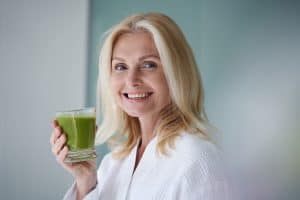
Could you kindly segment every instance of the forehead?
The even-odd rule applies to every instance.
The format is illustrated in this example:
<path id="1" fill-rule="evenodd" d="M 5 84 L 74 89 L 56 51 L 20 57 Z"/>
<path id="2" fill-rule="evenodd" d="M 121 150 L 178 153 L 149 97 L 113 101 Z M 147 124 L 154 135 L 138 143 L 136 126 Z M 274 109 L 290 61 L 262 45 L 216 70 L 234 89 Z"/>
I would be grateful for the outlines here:
<path id="1" fill-rule="evenodd" d="M 150 33 L 140 31 L 140 32 L 129 33 L 125 33 L 118 37 L 114 45 L 113 50 L 113 58 L 114 56 L 121 57 L 125 57 L 129 56 L 138 55 L 153 54 L 158 56 L 158 53 L 154 42 Z"/>

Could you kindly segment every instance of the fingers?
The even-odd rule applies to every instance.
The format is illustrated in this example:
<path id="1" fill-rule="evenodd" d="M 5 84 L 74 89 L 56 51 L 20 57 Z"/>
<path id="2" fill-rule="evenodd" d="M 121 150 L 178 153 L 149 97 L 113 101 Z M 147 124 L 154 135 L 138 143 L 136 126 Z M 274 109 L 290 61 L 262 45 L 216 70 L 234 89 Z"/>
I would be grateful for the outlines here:
<path id="1" fill-rule="evenodd" d="M 65 134 L 63 134 L 63 130 L 62 129 L 59 125 L 56 119 L 51 122 L 51 126 L 53 127 L 52 135 L 51 133 L 50 139 L 50 143 L 52 147 L 52 152 L 55 156 L 58 163 L 62 165 L 65 169 L 70 170 L 72 169 L 72 164 L 66 163 L 64 161 L 68 153 L 68 148 L 66 144 L 67 139 Z"/>
<path id="2" fill-rule="evenodd" d="M 50 140 L 50 145 L 51 143 L 52 147 L 58 138 L 62 133 L 62 129 L 58 126 L 54 126 L 54 129 L 51 135 Z"/>
<path id="3" fill-rule="evenodd" d="M 65 134 L 59 134 L 61 135 L 57 138 L 52 146 L 52 151 L 55 156 L 58 156 L 60 152 L 63 148 L 64 147 L 66 142 L 66 138 Z"/>
<path id="4" fill-rule="evenodd" d="M 51 124 L 53 127 L 54 129 L 57 125 L 58 127 L 58 123 L 57 120 L 53 120 L 52 122 L 51 120 Z"/>
<path id="5" fill-rule="evenodd" d="M 68 151 L 68 147 L 65 145 L 61 150 L 57 156 L 56 155 L 56 159 L 59 163 L 64 164 L 64 159 L 66 158 Z"/>
<path id="6" fill-rule="evenodd" d="M 52 133 L 50 137 L 50 143 L 52 147 L 52 152 L 56 157 L 58 156 L 60 152 L 63 148 L 66 142 L 66 136 L 62 133 L 62 129 L 59 126 L 57 121 L 55 120 L 54 119 L 51 123 L 51 124 L 53 127 L 54 128 Z"/>

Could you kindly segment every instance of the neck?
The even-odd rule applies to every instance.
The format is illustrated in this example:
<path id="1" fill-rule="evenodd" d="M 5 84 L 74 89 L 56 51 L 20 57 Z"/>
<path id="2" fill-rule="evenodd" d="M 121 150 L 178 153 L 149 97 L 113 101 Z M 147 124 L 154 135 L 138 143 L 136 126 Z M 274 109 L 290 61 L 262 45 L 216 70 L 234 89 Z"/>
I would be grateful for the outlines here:
<path id="1" fill-rule="evenodd" d="M 134 172 L 140 160 L 143 155 L 145 149 L 149 143 L 156 135 L 156 131 L 158 123 L 158 114 L 157 116 L 147 117 L 139 117 L 139 119 L 141 130 L 141 142 L 138 147 L 136 155 L 136 160 L 134 168 Z"/>
<path id="2" fill-rule="evenodd" d="M 148 144 L 156 135 L 157 128 L 159 119 L 158 120 L 158 116 L 150 116 L 148 117 L 140 117 L 139 119 L 141 130 L 141 141 L 142 139 L 140 146 L 143 150 Z"/>

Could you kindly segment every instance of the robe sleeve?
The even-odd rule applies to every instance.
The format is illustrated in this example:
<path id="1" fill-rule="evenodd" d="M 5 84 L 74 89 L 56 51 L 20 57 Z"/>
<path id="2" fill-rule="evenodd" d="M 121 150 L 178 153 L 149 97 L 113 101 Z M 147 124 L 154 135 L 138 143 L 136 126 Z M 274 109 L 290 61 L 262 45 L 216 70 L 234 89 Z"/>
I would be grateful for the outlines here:
<path id="1" fill-rule="evenodd" d="M 76 200 L 76 183 L 74 182 L 70 188 L 69 188 L 64 197 L 63 200 Z"/>
<path id="2" fill-rule="evenodd" d="M 192 200 L 227 200 L 232 200 L 232 193 L 229 182 L 228 178 L 224 169 L 224 166 L 213 157 L 211 160 L 211 155 L 207 156 L 204 154 L 202 158 L 187 168 L 180 178 L 178 178 L 175 188 L 174 194 L 176 194 L 173 199 L 179 200 L 183 200 L 187 199 Z"/>
<path id="3" fill-rule="evenodd" d="M 100 196 L 100 194 L 104 184 L 104 179 L 106 178 L 102 175 L 105 175 L 105 171 L 109 168 L 110 159 L 110 155 L 105 155 L 97 171 L 97 182 L 98 182 L 95 188 L 87 194 L 84 198 L 84 200 L 90 200 L 101 199 Z M 74 182 L 70 188 L 69 188 L 64 197 L 63 200 L 76 200 L 76 183 Z M 100 179 L 101 176 L 101 181 Z"/>
<path id="4" fill-rule="evenodd" d="M 64 200 L 76 200 L 76 184 L 75 181 L 66 193 L 63 199 Z M 99 199 L 99 184 L 97 184 L 97 186 L 84 197 L 84 200 L 92 200 Z"/>
<path id="5" fill-rule="evenodd" d="M 187 199 L 192 200 L 200 200 L 198 199 L 205 200 L 221 200 L 219 199 L 226 200 L 230 200 L 228 186 L 226 182 L 225 181 L 211 180 L 208 182 L 199 185 L 187 180 L 188 179 L 183 179 L 179 189 L 175 198 L 177 200 L 183 200 Z"/>

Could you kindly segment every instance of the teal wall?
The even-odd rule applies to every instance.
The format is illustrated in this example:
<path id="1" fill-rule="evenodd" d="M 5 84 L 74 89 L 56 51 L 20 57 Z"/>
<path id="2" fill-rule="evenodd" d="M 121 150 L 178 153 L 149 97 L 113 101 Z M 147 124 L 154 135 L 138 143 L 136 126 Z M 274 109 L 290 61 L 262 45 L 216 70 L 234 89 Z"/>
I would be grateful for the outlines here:
<path id="1" fill-rule="evenodd" d="M 156 0 L 152 1 L 128 1 L 130 0 L 118 1 L 114 0 L 112 1 L 92 0 L 90 3 L 90 37 L 89 41 L 88 66 L 88 75 L 87 102 L 88 106 L 94 106 L 96 97 L 96 83 L 98 71 L 97 67 L 99 51 L 101 47 L 101 37 L 103 33 L 112 26 L 124 18 L 134 13 L 155 11 L 158 12 L 162 12 L 172 17 L 184 31 L 187 37 L 187 38 L 195 52 L 197 60 L 199 60 L 200 54 L 200 24 L 201 12 L 196 8 L 200 8 L 201 1 L 190 1 L 188 7 L 186 2 L 182 1 L 160 1 Z M 99 156 L 98 161 L 99 163 L 103 155 L 107 152 L 107 148 L 105 146 L 97 147 L 97 149 Z"/>
<path id="2" fill-rule="evenodd" d="M 89 64 L 88 76 L 87 103 L 90 106 L 95 106 L 95 101 L 98 57 L 101 44 L 101 35 L 105 31 L 125 17 L 133 13 L 155 11 L 165 13 L 175 20 L 178 25 L 180 26 L 193 50 L 202 75 L 206 92 L 206 102 L 208 114 L 212 117 L 212 115 L 219 115 L 218 111 L 213 112 L 216 102 L 208 99 L 216 99 L 220 88 L 228 79 L 232 79 L 230 75 L 235 73 L 235 65 L 225 64 L 230 62 L 235 55 L 236 51 L 240 51 L 238 46 L 241 42 L 248 30 L 248 25 L 251 21 L 255 21 L 264 10 L 259 8 L 259 4 L 254 1 L 245 1 L 231 0 L 226 3 L 222 1 L 207 1 L 195 0 L 181 1 L 183 0 L 161 1 L 157 0 L 151 1 L 133 1 L 126 0 L 118 1 L 114 0 L 110 1 L 92 0 L 90 6 L 90 34 L 88 60 Z M 218 117 L 212 121 L 217 124 Z"/>
<path id="3" fill-rule="evenodd" d="M 90 6 L 90 14 L 91 18 L 90 25 L 89 58 L 89 71 L 88 78 L 89 82 L 87 104 L 90 105 L 95 105 L 95 83 L 97 76 L 97 62 L 99 50 L 101 46 L 101 34 L 110 27 L 129 15 L 139 12 L 159 11 L 171 16 L 182 28 L 185 32 L 189 41 L 193 44 L 193 49 L 194 47 L 198 55 L 200 55 L 199 51 L 200 45 L 200 26 L 199 22 L 201 13 L 197 8 L 200 8 L 201 1 L 190 1 L 187 6 L 186 1 L 161 1 L 157 0 L 151 1 L 132 1 L 126 0 L 118 1 L 114 0 L 110 1 L 96 0 L 92 0 Z"/>
<path id="4" fill-rule="evenodd" d="M 222 134 L 221 145 L 233 169 L 240 174 L 235 175 L 241 179 L 247 179 L 247 174 L 253 174 L 258 171 L 265 174 L 269 174 L 267 181 L 272 189 L 272 183 L 281 183 L 283 177 L 288 181 L 290 176 L 294 178 L 300 161 L 296 153 L 300 153 L 295 132 L 300 134 L 300 127 L 297 120 L 300 116 L 298 103 L 300 99 L 299 89 L 300 81 L 300 70 L 298 66 L 299 61 L 300 33 L 298 11 L 300 7 L 298 1 L 262 1 L 230 0 L 226 1 L 216 0 L 182 0 L 148 1 L 128 0 L 112 1 L 91 0 L 90 9 L 90 25 L 88 77 L 87 105 L 94 106 L 95 102 L 98 56 L 101 45 L 101 37 L 102 33 L 128 15 L 139 12 L 157 11 L 165 13 L 175 20 L 182 29 L 193 50 L 203 78 L 206 95 L 205 104 L 209 119 L 219 128 Z M 107 151 L 102 147 L 98 147 L 98 152 L 102 155 Z M 290 163 L 288 171 L 283 163 Z M 253 177 L 253 185 L 260 186 Z M 276 172 L 267 170 L 276 166 Z"/>

